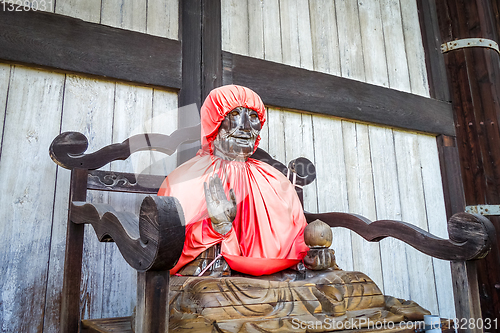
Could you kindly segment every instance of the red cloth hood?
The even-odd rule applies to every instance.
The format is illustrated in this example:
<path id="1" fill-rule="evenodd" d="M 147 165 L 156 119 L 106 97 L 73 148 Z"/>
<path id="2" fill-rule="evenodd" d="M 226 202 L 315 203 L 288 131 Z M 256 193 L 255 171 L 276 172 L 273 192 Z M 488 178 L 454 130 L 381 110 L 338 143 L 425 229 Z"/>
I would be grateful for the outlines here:
<path id="1" fill-rule="evenodd" d="M 262 126 L 263 126 L 266 120 L 265 106 L 259 96 L 254 92 L 248 88 L 236 85 L 227 85 L 212 90 L 205 100 L 200 110 L 201 122 L 201 128 L 202 146 L 209 147 L 209 151 L 212 152 L 211 144 L 217 135 L 219 126 L 230 111 L 237 107 L 245 107 L 256 111 Z M 260 140 L 260 136 L 256 139 L 255 150 Z"/>

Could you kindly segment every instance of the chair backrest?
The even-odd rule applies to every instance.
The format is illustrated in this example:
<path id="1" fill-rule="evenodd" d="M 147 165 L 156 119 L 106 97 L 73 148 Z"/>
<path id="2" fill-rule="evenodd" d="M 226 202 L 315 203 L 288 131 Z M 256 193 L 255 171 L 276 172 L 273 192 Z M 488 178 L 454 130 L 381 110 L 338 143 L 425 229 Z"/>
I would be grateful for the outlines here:
<path id="1" fill-rule="evenodd" d="M 128 216 L 124 213 L 114 211 L 105 205 L 93 204 L 86 204 L 87 190 L 92 190 L 150 194 L 156 194 L 166 175 L 153 175 L 97 170 L 115 160 L 125 160 L 138 151 L 157 151 L 172 155 L 182 143 L 194 142 L 200 139 L 200 125 L 177 130 L 170 135 L 156 134 L 142 134 L 133 136 L 122 142 L 109 145 L 93 153 L 84 154 L 88 147 L 88 140 L 83 134 L 76 132 L 65 132 L 55 138 L 50 147 L 50 156 L 60 166 L 71 170 L 71 182 L 62 298 L 61 315 L 61 332 L 77 332 L 80 324 L 79 302 L 73 302 L 79 298 L 84 234 L 83 225 L 91 222 L 98 236 L 100 241 L 115 241 L 126 261 L 138 271 L 146 271 L 155 263 L 157 270 L 167 269 L 170 262 L 180 255 L 184 238 L 180 234 L 184 230 L 177 215 L 173 217 L 178 223 L 171 223 L 164 228 L 169 228 L 169 239 L 164 239 L 164 243 L 169 243 L 169 249 L 163 251 L 165 259 L 158 265 L 159 239 L 162 235 L 158 221 L 151 224 L 152 217 L 143 215 L 157 215 L 157 205 L 176 205 L 173 201 L 164 202 L 156 200 L 143 202 L 140 219 Z M 292 181 L 302 203 L 302 187 L 312 182 L 316 177 L 314 165 L 306 158 L 299 158 L 290 162 L 288 167 L 273 158 L 262 149 L 258 149 L 251 157 L 267 163 L 279 170 Z M 132 225 L 128 232 L 122 232 L 127 228 L 127 224 L 138 224 L 139 230 L 155 229 L 156 234 L 148 234 L 151 240 L 146 247 L 147 239 L 141 245 L 139 240 L 130 239 L 129 235 L 137 233 L 137 225 Z M 148 279 L 162 279 L 168 286 L 168 275 L 152 272 L 139 278 L 139 282 L 144 284 L 146 294 Z M 158 305 L 152 307 L 157 313 L 159 308 L 168 303 L 158 298 Z M 158 327 L 152 327 L 150 331 L 158 330 Z M 168 325 L 168 321 L 157 325 Z M 153 319 L 159 315 L 152 314 Z M 156 248 L 150 245 L 155 242 Z"/>

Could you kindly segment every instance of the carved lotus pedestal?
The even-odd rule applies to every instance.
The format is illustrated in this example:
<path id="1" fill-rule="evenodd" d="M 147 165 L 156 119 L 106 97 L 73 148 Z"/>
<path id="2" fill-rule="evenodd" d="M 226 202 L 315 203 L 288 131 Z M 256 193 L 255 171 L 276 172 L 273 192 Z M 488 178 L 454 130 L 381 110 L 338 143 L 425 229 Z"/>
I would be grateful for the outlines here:
<path id="1" fill-rule="evenodd" d="M 324 271 L 308 271 L 300 273 L 290 270 L 268 276 L 258 277 L 233 276 L 229 277 L 211 277 L 175 276 L 171 277 L 170 306 L 170 320 L 169 329 L 173 332 L 322 332 L 379 327 L 388 322 L 398 323 L 407 320 L 422 320 L 424 315 L 430 313 L 412 301 L 406 301 L 383 295 L 375 283 L 363 273 L 329 269 Z"/>

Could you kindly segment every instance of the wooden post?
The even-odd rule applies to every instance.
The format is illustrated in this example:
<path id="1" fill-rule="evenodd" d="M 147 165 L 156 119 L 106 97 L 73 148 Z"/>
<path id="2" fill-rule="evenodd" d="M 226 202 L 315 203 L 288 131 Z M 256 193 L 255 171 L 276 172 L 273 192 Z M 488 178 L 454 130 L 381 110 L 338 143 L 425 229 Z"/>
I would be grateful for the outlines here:
<path id="1" fill-rule="evenodd" d="M 68 215 L 65 256 L 63 288 L 61 298 L 60 331 L 70 333 L 79 331 L 80 319 L 80 294 L 81 274 L 84 234 L 84 225 L 73 224 L 70 219 L 70 210 L 68 210 Z M 71 174 L 71 182 L 69 204 L 70 208 L 72 201 L 85 201 L 87 192 L 87 169 L 72 169 Z"/>
<path id="2" fill-rule="evenodd" d="M 431 97 L 447 101 L 451 99 L 453 103 L 456 122 L 456 132 L 461 144 L 459 150 L 456 137 L 441 135 L 437 139 L 447 214 L 449 219 L 453 214 L 464 211 L 466 202 L 462 179 L 466 182 L 467 176 L 472 171 L 463 156 L 470 147 L 472 137 L 467 133 L 468 126 L 463 126 L 464 122 L 460 120 L 469 112 L 464 109 L 462 99 L 467 100 L 467 91 L 468 77 L 463 81 L 459 80 L 457 64 L 452 60 L 454 55 L 448 54 L 444 57 L 440 50 L 443 41 L 449 41 L 452 36 L 446 36 L 446 29 L 451 29 L 450 26 L 464 24 L 463 17 L 458 18 L 456 11 L 453 15 L 446 1 L 424 0 L 417 0 L 419 10 L 423 41 L 426 52 L 426 59 Z M 451 266 L 453 283 L 456 318 L 475 319 L 482 318 L 480 296 L 480 291 L 477 270 L 477 262 L 452 262 Z M 458 331 L 475 332 L 481 332 L 478 328 L 467 327 Z M 469 204 L 474 201 L 469 197 L 471 193 L 467 193 Z M 485 318 L 495 318 L 496 316 L 491 317 L 485 312 Z M 451 97 L 448 82 L 452 88 Z M 472 10 L 471 15 L 478 14 Z M 462 172 L 467 174 L 462 178 Z M 463 50 L 453 52 L 464 52 Z M 470 37 L 465 35 L 461 37 Z"/>
<path id="3" fill-rule="evenodd" d="M 179 4 L 181 26 L 180 27 L 180 34 L 182 49 L 182 85 L 178 99 L 179 112 L 178 119 L 178 128 L 191 127 L 199 122 L 199 109 L 201 106 L 201 48 L 202 42 L 201 25 L 202 5 L 201 0 L 182 0 Z M 177 160 L 178 166 L 194 156 L 199 148 L 199 144 L 193 143 L 181 145 L 178 150 Z"/>
<path id="4" fill-rule="evenodd" d="M 199 109 L 209 92 L 222 84 L 222 58 L 221 25 L 221 5 L 220 0 L 186 0 L 180 2 L 182 53 L 182 87 L 179 94 L 179 107 L 191 106 L 187 108 L 183 108 L 179 115 L 178 122 L 179 128 L 188 127 L 195 125 L 200 122 Z M 194 156 L 199 148 L 199 143 L 183 145 L 178 152 L 178 165 Z"/>
<path id="5" fill-rule="evenodd" d="M 455 117 L 457 144 L 460 158 L 461 176 L 467 205 L 490 204 L 500 204 L 500 69 L 499 54 L 493 49 L 478 47 L 452 50 L 444 54 L 450 91 Z M 437 17 L 442 43 L 467 38 L 483 38 L 498 41 L 498 18 L 494 18 L 494 9 L 491 0 L 464 1 L 446 0 L 426 0 L 436 8 Z M 456 287 L 466 293 L 479 293 L 483 318 L 495 319 L 500 317 L 500 289 L 495 286 L 500 286 L 500 258 L 498 246 L 496 243 L 486 258 L 477 262 L 479 288 L 476 292 L 469 279 L 475 279 L 474 264 L 468 262 L 466 267 L 460 267 L 457 263 L 455 273 L 468 274 L 470 289 L 465 288 L 455 281 Z M 479 308 L 457 304 L 457 317 L 469 315 L 477 319 Z M 491 222 L 495 225 L 497 238 L 500 230 L 500 217 L 490 217 Z M 475 296 L 471 295 L 471 303 Z"/>
<path id="6" fill-rule="evenodd" d="M 168 271 L 156 271 L 138 272 L 137 295 L 137 299 L 135 323 L 135 332 L 150 333 L 167 333 L 169 321 L 169 300 L 168 296 L 169 290 L 169 278 L 170 272 Z"/>

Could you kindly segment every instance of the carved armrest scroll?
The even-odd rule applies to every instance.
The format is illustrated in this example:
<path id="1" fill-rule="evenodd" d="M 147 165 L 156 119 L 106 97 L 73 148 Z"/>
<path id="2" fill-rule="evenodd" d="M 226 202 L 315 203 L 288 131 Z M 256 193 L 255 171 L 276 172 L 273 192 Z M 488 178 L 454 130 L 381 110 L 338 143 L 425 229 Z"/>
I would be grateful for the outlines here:
<path id="1" fill-rule="evenodd" d="M 272 166 L 279 171 L 284 175 L 289 177 L 290 181 L 293 181 L 293 176 L 289 174 L 289 170 L 295 174 L 296 179 L 295 184 L 300 186 L 304 186 L 309 184 L 313 182 L 316 178 L 316 172 L 314 164 L 306 158 L 302 157 L 297 158 L 289 162 L 288 167 L 272 157 L 269 153 L 258 147 L 255 153 L 250 157 L 252 158 L 266 163 Z"/>
<path id="2" fill-rule="evenodd" d="M 465 213 L 458 213 L 452 216 L 448 222 L 449 239 L 443 239 L 433 235 L 422 229 L 411 224 L 399 221 L 385 220 L 371 221 L 359 215 L 335 212 L 331 213 L 314 214 L 306 213 L 306 218 L 309 223 L 318 219 L 333 227 L 343 227 L 352 230 L 368 241 L 377 242 L 386 237 L 394 237 L 410 245 L 416 249 L 430 256 L 444 260 L 463 261 L 483 258 L 489 251 L 493 240 L 495 236 L 494 227 L 488 219 L 480 215 Z"/>
<path id="3" fill-rule="evenodd" d="M 148 196 L 142 201 L 139 218 L 128 212 L 117 212 L 110 206 L 106 204 L 94 204 L 82 202 L 72 202 L 70 219 L 75 224 L 91 224 L 95 231 L 100 241 L 114 241 L 117 245 L 125 260 L 135 269 L 139 271 L 158 270 L 169 270 L 175 265 L 182 252 L 185 235 L 185 225 L 183 212 L 178 200 L 173 197 L 154 197 Z"/>
<path id="4" fill-rule="evenodd" d="M 148 133 L 135 135 L 125 140 L 121 143 L 111 144 L 95 152 L 88 154 L 84 154 L 88 147 L 88 140 L 82 133 L 76 132 L 65 132 L 57 136 L 51 144 L 49 151 L 51 157 L 55 163 L 67 169 L 78 168 L 94 170 L 99 168 L 114 160 L 125 160 L 133 153 L 139 151 L 150 150 L 159 151 L 169 155 L 173 154 L 181 143 L 186 143 L 200 140 L 200 125 L 179 129 L 168 135 L 153 133 Z"/>

